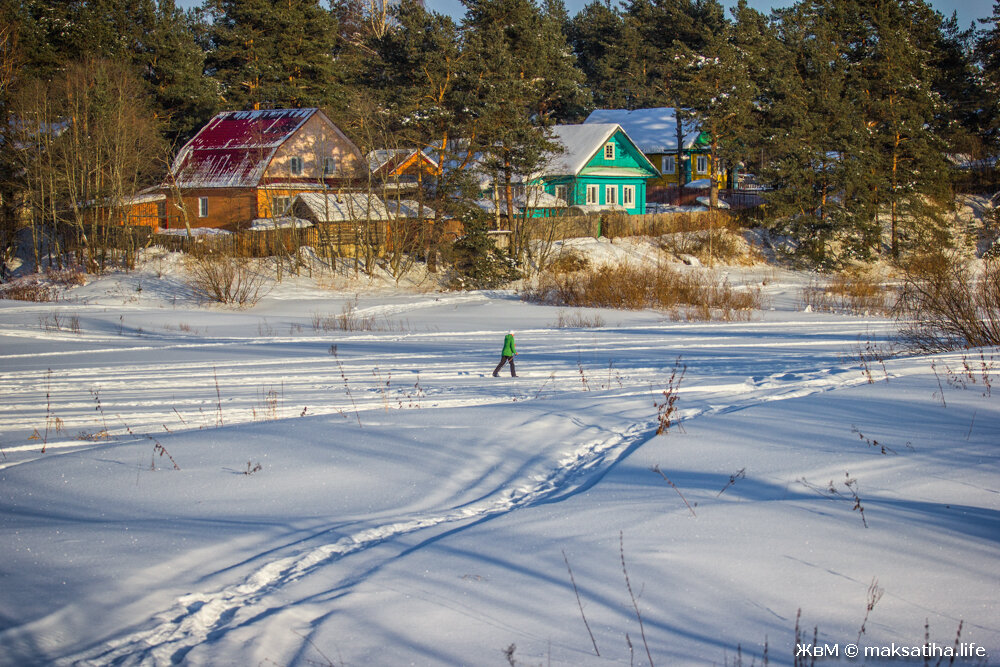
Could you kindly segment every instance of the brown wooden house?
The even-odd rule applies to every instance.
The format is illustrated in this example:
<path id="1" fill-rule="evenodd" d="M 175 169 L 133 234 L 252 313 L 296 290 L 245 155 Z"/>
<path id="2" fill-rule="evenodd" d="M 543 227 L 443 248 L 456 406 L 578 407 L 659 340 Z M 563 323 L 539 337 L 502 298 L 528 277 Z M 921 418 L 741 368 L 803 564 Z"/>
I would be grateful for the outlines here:
<path id="1" fill-rule="evenodd" d="M 383 149 L 370 152 L 367 157 L 370 171 L 373 179 L 381 183 L 384 190 L 394 190 L 402 192 L 412 191 L 419 188 L 423 177 L 437 177 L 440 173 L 440 169 L 437 163 L 423 151 L 416 149 Z"/>
<path id="2" fill-rule="evenodd" d="M 190 226 L 237 230 L 245 228 L 254 219 L 278 216 L 284 213 L 296 195 L 305 192 L 325 192 L 350 188 L 367 164 L 357 146 L 318 108 L 222 112 L 218 114 L 185 145 L 175 158 L 166 182 L 160 191 L 167 196 L 159 226 L 166 229 L 185 228 L 185 218 Z"/>

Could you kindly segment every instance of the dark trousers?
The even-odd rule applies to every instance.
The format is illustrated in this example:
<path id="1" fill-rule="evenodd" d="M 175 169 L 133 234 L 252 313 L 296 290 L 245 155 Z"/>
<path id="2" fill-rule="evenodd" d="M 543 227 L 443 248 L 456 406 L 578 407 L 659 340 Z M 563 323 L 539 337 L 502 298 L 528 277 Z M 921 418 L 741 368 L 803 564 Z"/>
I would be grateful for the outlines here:
<path id="1" fill-rule="evenodd" d="M 505 364 L 509 362 L 512 377 L 516 377 L 515 367 L 514 360 L 513 356 L 501 356 L 500 362 L 494 371 L 492 376 L 497 376 L 499 372 Z"/>

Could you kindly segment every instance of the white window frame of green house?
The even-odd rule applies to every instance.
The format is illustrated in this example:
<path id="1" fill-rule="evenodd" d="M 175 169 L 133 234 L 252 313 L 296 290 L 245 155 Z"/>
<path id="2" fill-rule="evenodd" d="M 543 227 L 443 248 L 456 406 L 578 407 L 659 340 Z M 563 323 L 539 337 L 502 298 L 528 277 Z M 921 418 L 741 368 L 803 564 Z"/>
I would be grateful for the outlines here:
<path id="1" fill-rule="evenodd" d="M 588 184 L 586 187 L 586 204 L 599 204 L 600 190 L 600 186 L 597 184 Z"/>
<path id="2" fill-rule="evenodd" d="M 661 174 L 676 174 L 676 156 L 670 155 L 661 156 Z"/>
<path id="3" fill-rule="evenodd" d="M 708 156 L 702 155 L 697 155 L 697 161 L 696 168 L 698 173 L 707 174 L 709 169 L 708 164 Z"/>
<path id="4" fill-rule="evenodd" d="M 566 185 L 555 185 L 553 189 L 553 193 L 556 198 L 561 199 L 566 205 L 570 205 L 567 197 L 568 193 L 568 189 Z"/>
<path id="5" fill-rule="evenodd" d="M 622 185 L 622 205 L 628 208 L 633 208 L 635 205 L 635 185 Z"/>
<path id="6" fill-rule="evenodd" d="M 615 160 L 615 144 L 612 142 L 607 142 L 604 147 L 604 160 Z"/>
<path id="7" fill-rule="evenodd" d="M 617 205 L 618 201 L 618 190 L 617 185 L 605 185 L 605 205 Z"/>
<path id="8" fill-rule="evenodd" d="M 203 218 L 208 217 L 209 213 L 209 199 L 206 197 L 198 197 L 198 217 Z"/>
<path id="9" fill-rule="evenodd" d="M 304 162 L 302 156 L 291 156 L 289 160 L 289 165 L 290 173 L 297 176 L 302 174 L 304 169 Z"/>

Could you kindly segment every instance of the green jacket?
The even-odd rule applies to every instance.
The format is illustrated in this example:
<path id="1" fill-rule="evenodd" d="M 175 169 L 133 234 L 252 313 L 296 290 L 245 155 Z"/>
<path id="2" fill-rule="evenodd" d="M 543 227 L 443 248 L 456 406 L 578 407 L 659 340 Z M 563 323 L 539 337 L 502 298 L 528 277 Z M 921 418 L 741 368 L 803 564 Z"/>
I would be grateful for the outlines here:
<path id="1" fill-rule="evenodd" d="M 512 357 L 516 354 L 516 350 L 514 338 L 512 334 L 509 333 L 505 336 L 503 349 L 502 356 L 508 356 Z"/>

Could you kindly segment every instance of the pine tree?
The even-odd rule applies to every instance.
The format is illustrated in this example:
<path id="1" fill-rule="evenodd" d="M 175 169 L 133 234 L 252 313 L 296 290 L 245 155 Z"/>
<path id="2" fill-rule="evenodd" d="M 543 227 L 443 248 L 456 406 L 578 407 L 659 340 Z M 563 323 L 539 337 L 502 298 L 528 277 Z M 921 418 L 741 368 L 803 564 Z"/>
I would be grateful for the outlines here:
<path id="1" fill-rule="evenodd" d="M 424 246 L 429 252 L 428 257 L 433 258 L 438 239 L 435 230 L 439 229 L 441 215 L 458 215 L 462 210 L 456 205 L 465 195 L 469 180 L 466 176 L 471 155 L 460 150 L 457 140 L 468 137 L 475 100 L 467 97 L 466 67 L 459 28 L 449 16 L 427 11 L 415 0 L 403 0 L 396 10 L 396 21 L 382 37 L 372 42 L 377 55 L 366 58 L 367 72 L 361 77 L 366 83 L 361 92 L 377 100 L 383 113 L 391 122 L 391 129 L 399 145 L 409 148 L 428 150 L 438 164 L 448 167 L 432 175 L 421 174 L 418 201 L 429 200 L 437 218 L 433 226 L 425 230 Z M 363 123 L 365 119 L 358 119 L 354 125 Z"/>
<path id="2" fill-rule="evenodd" d="M 935 126 L 935 130 L 948 145 L 950 152 L 982 156 L 992 120 L 996 115 L 998 100 L 987 91 L 980 72 L 976 65 L 975 28 L 960 29 L 955 13 L 943 22 L 934 40 L 931 64 L 935 72 L 932 88 L 940 98 Z"/>
<path id="3" fill-rule="evenodd" d="M 995 0 L 991 17 L 981 20 L 981 24 L 985 27 L 978 33 L 976 47 L 976 58 L 981 68 L 983 84 L 992 101 L 988 111 L 988 116 L 984 124 L 984 138 L 994 150 L 1000 149 L 1000 0 Z"/>
<path id="4" fill-rule="evenodd" d="M 945 243 L 940 213 L 945 200 L 950 197 L 949 180 L 944 155 L 946 145 L 934 130 L 934 120 L 937 115 L 938 99 L 933 89 L 935 74 L 931 50 L 936 46 L 940 33 L 940 17 L 922 1 L 884 0 L 871 6 L 867 17 L 874 35 L 869 52 L 865 52 L 866 114 L 876 150 L 872 160 L 873 175 L 883 177 L 876 194 L 876 205 L 887 210 L 889 233 L 888 245 L 893 258 L 899 258 L 902 244 L 917 249 Z"/>
<path id="5" fill-rule="evenodd" d="M 633 30 L 627 32 L 624 18 L 616 7 L 612 7 L 609 0 L 594 0 L 588 4 L 572 19 L 568 35 L 580 69 L 585 74 L 587 87 L 592 91 L 594 102 L 599 108 L 629 108 L 634 95 L 624 81 L 622 74 L 626 68 L 628 52 L 637 53 L 640 48 L 632 46 L 638 40 L 638 34 Z"/>
<path id="6" fill-rule="evenodd" d="M 469 147 L 482 152 L 484 164 L 498 187 L 507 215 L 507 223 L 513 234 L 511 253 L 518 258 L 527 250 L 526 235 L 527 221 L 514 216 L 514 183 L 527 181 L 556 147 L 546 136 L 544 129 L 568 111 L 585 105 L 587 101 L 582 85 L 583 75 L 576 67 L 562 28 L 559 6 L 550 3 L 543 9 L 531 0 L 464 0 L 468 10 L 463 26 L 468 77 L 468 94 L 478 99 Z"/>
<path id="7" fill-rule="evenodd" d="M 840 252 L 831 252 L 837 243 L 859 248 L 871 243 L 871 185 L 865 182 L 870 172 L 863 163 L 871 155 L 867 141 L 867 130 L 857 103 L 857 92 L 862 88 L 851 46 L 865 41 L 857 33 L 859 26 L 849 0 L 807 0 L 777 13 L 779 42 L 774 55 L 766 119 L 769 130 L 762 145 L 766 155 L 761 177 L 775 188 L 768 196 L 769 208 L 780 230 L 798 239 L 803 254 L 820 263 L 835 261 Z"/>
<path id="8" fill-rule="evenodd" d="M 294 108 L 323 105 L 337 94 L 338 71 L 333 56 L 337 38 L 336 26 L 333 15 L 320 6 L 318 0 L 208 0 L 206 6 L 211 23 L 210 36 L 212 47 L 208 62 L 209 69 L 219 82 L 224 103 L 229 108 Z"/>
<path id="9" fill-rule="evenodd" d="M 758 12 L 749 8 L 744 0 L 740 1 L 734 12 L 736 23 L 726 24 L 707 36 L 700 52 L 688 52 L 677 57 L 687 70 L 681 72 L 683 96 L 687 107 L 694 111 L 702 130 L 710 136 L 712 174 L 719 174 L 724 166 L 731 167 L 743 160 L 754 137 L 755 106 L 760 96 L 756 85 L 768 33 L 764 17 Z M 713 177 L 710 192 L 711 207 L 718 207 L 718 181 Z"/>
<path id="10" fill-rule="evenodd" d="M 631 47 L 625 55 L 625 69 L 623 73 L 627 86 L 634 92 L 631 108 L 668 106 L 680 108 L 685 106 L 683 88 L 688 76 L 687 61 L 705 51 L 712 36 L 723 31 L 726 23 L 723 6 L 716 0 L 629 0 L 624 6 L 626 39 L 622 40 Z"/>
<path id="11" fill-rule="evenodd" d="M 219 92 L 216 81 L 205 76 L 205 53 L 196 41 L 197 26 L 193 17 L 185 14 L 177 8 L 173 0 L 159 0 L 153 31 L 145 38 L 145 64 L 143 72 L 152 89 L 154 111 L 162 122 L 164 135 L 171 145 L 180 146 L 196 132 L 218 110 Z"/>
<path id="12" fill-rule="evenodd" d="M 777 188 L 769 198 L 785 229 L 798 237 L 809 254 L 822 261 L 838 261 L 854 256 L 865 258 L 886 246 L 895 258 L 906 248 L 944 243 L 940 212 L 948 194 L 948 177 L 943 156 L 946 146 L 935 131 L 941 111 L 934 85 L 938 72 L 933 66 L 935 45 L 940 41 L 940 17 L 921 0 L 806 0 L 778 14 L 784 66 L 766 94 L 771 132 L 765 174 Z"/>

